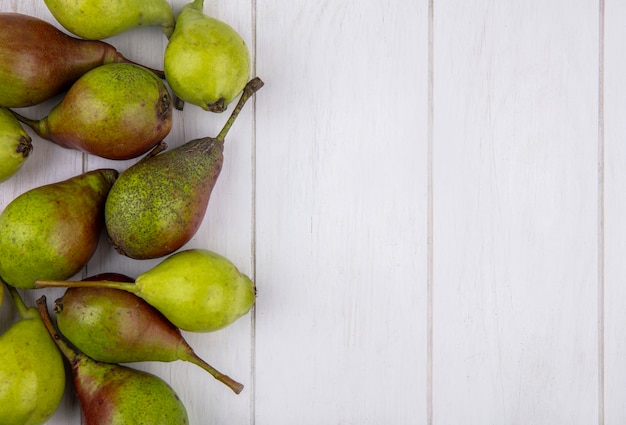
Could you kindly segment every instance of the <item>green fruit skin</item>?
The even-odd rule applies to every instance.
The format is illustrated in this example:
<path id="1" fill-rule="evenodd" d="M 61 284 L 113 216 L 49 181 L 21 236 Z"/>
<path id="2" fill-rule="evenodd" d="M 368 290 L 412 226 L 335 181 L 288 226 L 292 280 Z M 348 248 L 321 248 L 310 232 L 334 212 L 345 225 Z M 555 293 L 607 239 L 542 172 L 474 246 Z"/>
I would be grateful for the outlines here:
<path id="1" fill-rule="evenodd" d="M 250 311 L 255 302 L 255 286 L 247 276 L 239 272 L 229 260 L 213 252 L 202 249 L 189 249 L 172 255 L 150 270 L 137 277 L 136 282 L 140 296 L 159 311 L 180 329 L 193 332 L 209 332 L 222 329 Z"/>
<path id="2" fill-rule="evenodd" d="M 74 384 L 86 425 L 189 425 L 186 408 L 172 388 L 161 379 L 151 374 L 120 365 L 97 362 L 80 353 L 73 363 Z"/>
<path id="3" fill-rule="evenodd" d="M 31 138 L 11 112 L 4 107 L 0 107 L 0 182 L 5 181 L 14 175 L 22 166 L 32 151 L 32 147 Z"/>
<path id="4" fill-rule="evenodd" d="M 139 27 L 154 26 L 161 26 L 165 34 L 169 36 L 173 30 L 175 23 L 174 14 L 168 2 L 164 0 L 43 0 L 57 21 L 66 29 L 79 37 L 90 40 L 98 40 L 110 37 Z"/>
<path id="5" fill-rule="evenodd" d="M 65 148 L 76 149 L 108 159 L 119 160 L 134 158 L 148 151 L 165 138 L 172 128 L 172 100 L 165 84 L 152 72 L 138 65 L 119 63 L 101 65 L 85 74 L 70 88 L 61 102 L 52 109 L 47 117 L 40 121 L 36 130 L 39 135 Z"/>
<path id="6" fill-rule="evenodd" d="M 203 220 L 212 190 L 221 171 L 223 160 L 223 144 L 213 139 L 196 139 L 176 148 L 138 162 L 120 175 L 110 192 L 105 205 L 105 218 L 106 228 L 112 242 L 119 252 L 131 258 L 140 259 L 159 258 L 172 253 L 184 245 L 196 232 Z"/>
<path id="7" fill-rule="evenodd" d="M 64 280 L 71 277 L 83 268 L 95 252 L 104 225 L 103 212 L 106 196 L 117 176 L 117 171 L 112 169 L 101 169 L 82 174 L 64 181 L 51 184 L 32 189 L 15 198 L 0 215 L 0 275 L 4 281 L 15 287 L 32 289 L 36 279 L 51 279 Z"/>
<path id="8" fill-rule="evenodd" d="M 3 425 L 38 425 L 43 424 L 51 418 L 60 404 L 65 388 L 66 375 L 62 356 L 54 343 L 35 309 L 28 309 L 33 313 L 33 317 L 21 320 L 15 324 L 0 337 L 0 416 Z"/>
<path id="9" fill-rule="evenodd" d="M 224 107 L 234 100 L 243 89 L 250 77 L 250 53 L 242 37 L 228 24 L 203 14 L 201 5 L 201 1 L 184 6 L 178 16 L 175 30 L 167 45 L 164 55 L 164 70 L 166 79 L 174 93 L 184 101 L 215 112 L 221 112 L 211 106 L 223 99 Z"/>

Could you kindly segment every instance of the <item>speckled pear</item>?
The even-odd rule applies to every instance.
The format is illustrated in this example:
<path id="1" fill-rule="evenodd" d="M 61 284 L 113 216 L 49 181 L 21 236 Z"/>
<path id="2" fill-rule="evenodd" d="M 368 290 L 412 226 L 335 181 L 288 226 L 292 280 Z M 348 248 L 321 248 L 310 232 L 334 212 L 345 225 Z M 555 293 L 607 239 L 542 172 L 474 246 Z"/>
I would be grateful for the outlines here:
<path id="1" fill-rule="evenodd" d="M 90 40 L 97 40 L 107 38 L 139 27 L 160 26 L 165 34 L 169 37 L 174 29 L 175 23 L 174 15 L 170 5 L 166 0 L 44 0 L 45 4 L 56 19 L 63 27 L 75 35 Z"/>
<path id="2" fill-rule="evenodd" d="M 75 82 L 61 101 L 44 118 L 37 120 L 30 119 L 13 111 L 16 119 L 29 126 L 41 137 L 65 148 L 80 150 L 106 159 L 121 160 L 134 158 L 147 152 L 164 139 L 172 128 L 172 100 L 168 90 L 162 80 L 143 67 L 131 64 L 117 63 L 103 65 L 86 73 Z"/>
<path id="3" fill-rule="evenodd" d="M 159 258 L 172 253 L 182 247 L 197 231 L 203 220 L 212 190 L 222 169 L 224 140 L 226 135 L 245 103 L 264 83 L 256 77 L 245 88 L 236 107 L 221 131 L 216 138 L 207 137 L 193 140 L 164 153 L 147 156 L 121 173 L 108 196 L 105 207 L 105 223 L 111 242 L 120 253 L 129 257 L 139 259 Z"/>
<path id="4" fill-rule="evenodd" d="M 182 330 L 193 332 L 209 332 L 222 329 L 249 312 L 255 302 L 256 293 L 255 286 L 249 277 L 239 271 L 230 260 L 212 251 L 201 249 L 190 249 L 175 253 L 136 278 L 135 283 L 111 281 L 68 281 L 38 280 L 35 287 L 99 287 L 119 289 L 131 292 L 144 300 L 158 310 L 173 324 Z"/>
<path id="5" fill-rule="evenodd" d="M 71 37 L 48 22 L 32 16 L 16 13 L 0 12 L 0 76 L 0 105 L 11 108 L 26 107 L 40 103 L 64 92 L 81 76 L 90 70 L 108 63 L 135 63 L 122 55 L 110 44 L 100 41 L 91 41 Z M 160 77 L 164 77 L 162 71 L 150 70 Z"/>
<path id="6" fill-rule="evenodd" d="M 104 226 L 103 219 L 103 210 L 105 199 L 118 173 L 115 169 L 98 169 L 61 181 L 34 188 L 23 193 L 11 201 L 0 214 L 0 277 L 11 286 L 28 289 L 34 288 L 35 280 L 39 278 L 60 279 L 68 279 L 80 271 L 92 257 L 97 247 Z"/>
<path id="7" fill-rule="evenodd" d="M 14 287 L 8 289 L 20 317 L 0 338 L 0 418 L 2 425 L 40 425 L 46 423 L 58 409 L 64 393 L 66 380 L 65 369 L 62 356 L 49 335 L 36 308 L 28 308 Z M 0 288 L 4 288 L 4 283 L 0 281 Z"/>
<path id="8" fill-rule="evenodd" d="M 176 20 L 176 27 L 166 47 L 164 55 L 164 70 L 167 81 L 175 94 L 182 100 L 199 106 L 208 111 L 221 112 L 240 94 L 250 77 L 250 55 L 248 47 L 242 37 L 228 24 L 203 13 L 203 0 L 195 0 L 182 8 Z"/>
<path id="9" fill-rule="evenodd" d="M 113 363 L 98 362 L 72 348 L 54 326 L 47 310 L 45 295 L 36 301 L 45 326 L 60 350 L 69 362 L 73 376 L 74 388 L 81 407 L 84 425 L 189 425 L 186 408 L 172 387 L 155 375 L 128 367 Z"/>
<path id="10" fill-rule="evenodd" d="M 32 149 L 32 139 L 8 109 L 0 107 L 0 182 L 6 181 L 16 173 L 17 173 L 31 153 Z"/>
<path id="11" fill-rule="evenodd" d="M 139 297 L 127 291 L 110 288 L 92 288 L 69 288 L 62 297 L 55 301 L 55 310 L 58 328 L 69 341 L 82 352 L 95 360 L 111 363 L 128 363 L 148 361 L 172 362 L 178 360 L 188 361 L 202 368 L 237 393 L 242 391 L 244 386 L 218 371 L 198 356 L 184 338 L 181 332 L 157 310 Z M 123 282 L 135 282 L 132 278 L 114 273 L 106 273 L 86 278 L 87 281 L 109 280 Z"/>

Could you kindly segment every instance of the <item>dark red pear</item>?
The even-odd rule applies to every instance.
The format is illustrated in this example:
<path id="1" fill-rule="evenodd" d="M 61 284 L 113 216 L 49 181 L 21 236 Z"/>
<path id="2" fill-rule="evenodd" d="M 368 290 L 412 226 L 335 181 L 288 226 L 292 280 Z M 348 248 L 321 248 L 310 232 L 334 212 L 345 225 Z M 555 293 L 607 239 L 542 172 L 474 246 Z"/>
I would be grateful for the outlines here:
<path id="1" fill-rule="evenodd" d="M 157 310 L 139 297 L 127 291 L 112 288 L 81 287 L 67 289 L 63 296 L 55 301 L 55 310 L 58 329 L 79 350 L 95 360 L 111 363 L 129 363 L 147 361 L 171 362 L 178 360 L 188 361 L 202 368 L 237 393 L 242 391 L 243 385 L 222 374 L 198 356 L 184 338 L 180 330 L 167 319 Z M 114 273 L 106 273 L 83 279 L 87 281 L 97 281 L 104 280 L 124 282 L 135 282 L 130 277 Z"/>
<path id="2" fill-rule="evenodd" d="M 33 106 L 64 92 L 81 76 L 90 70 L 107 63 L 135 63 L 126 58 L 111 45 L 100 40 L 84 40 L 70 36 L 44 20 L 32 16 L 16 13 L 0 12 L 0 105 L 13 108 Z M 165 78 L 162 71 L 151 70 L 161 78 Z"/>
<path id="3" fill-rule="evenodd" d="M 99 362 L 72 348 L 54 326 L 48 312 L 45 295 L 37 300 L 37 305 L 45 326 L 61 352 L 68 361 L 73 375 L 74 388 L 82 410 L 83 421 L 84 425 L 114 425 L 118 424 L 131 425 L 149 424 L 154 425 L 189 425 L 186 408 L 172 387 L 155 375 L 118 364 Z"/>
<path id="4" fill-rule="evenodd" d="M 207 137 L 189 141 L 174 149 L 162 153 L 150 154 L 120 174 L 119 178 L 109 194 L 105 207 L 105 224 L 112 243 L 121 254 L 132 258 L 145 259 L 162 257 L 179 249 L 195 234 L 203 220 L 212 190 L 216 183 L 223 165 L 224 139 L 246 101 L 264 85 L 259 77 L 249 80 L 242 93 L 237 104 L 223 128 L 215 138 Z"/>

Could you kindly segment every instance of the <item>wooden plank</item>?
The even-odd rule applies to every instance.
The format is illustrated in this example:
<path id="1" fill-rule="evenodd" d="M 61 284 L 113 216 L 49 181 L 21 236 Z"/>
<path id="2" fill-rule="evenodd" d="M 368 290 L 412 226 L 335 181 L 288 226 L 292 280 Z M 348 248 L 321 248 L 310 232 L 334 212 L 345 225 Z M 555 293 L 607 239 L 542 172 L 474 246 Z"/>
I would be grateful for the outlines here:
<path id="1" fill-rule="evenodd" d="M 268 84 L 257 96 L 256 145 L 256 274 L 259 285 L 255 341 L 255 416 L 257 424 L 385 423 L 412 424 L 426 420 L 426 374 L 427 94 L 428 2 L 398 2 L 350 1 L 317 3 L 294 1 L 285 3 L 257 2 L 257 72 Z"/>
<path id="2" fill-rule="evenodd" d="M 436 1 L 434 16 L 434 238 L 434 363 L 433 380 L 434 424 L 589 424 L 598 421 L 598 382 L 597 215 L 598 1 L 458 2 Z"/>
<path id="3" fill-rule="evenodd" d="M 624 401 L 624 384 L 626 377 L 625 355 L 626 351 L 626 318 L 624 277 L 626 273 L 626 265 L 624 260 L 626 229 L 623 218 L 626 211 L 624 160 L 626 162 L 626 150 L 624 143 L 626 128 L 623 117 L 626 112 L 626 85 L 623 78 L 626 67 L 623 51 L 626 46 L 624 39 L 624 19 L 626 19 L 626 5 L 618 1 L 606 1 L 604 27 L 604 89 L 603 93 L 604 139 L 604 215 L 605 261 L 604 265 L 605 299 L 604 318 L 605 322 L 604 343 L 605 358 L 604 363 L 606 425 L 616 425 L 626 422 L 626 407 Z"/>

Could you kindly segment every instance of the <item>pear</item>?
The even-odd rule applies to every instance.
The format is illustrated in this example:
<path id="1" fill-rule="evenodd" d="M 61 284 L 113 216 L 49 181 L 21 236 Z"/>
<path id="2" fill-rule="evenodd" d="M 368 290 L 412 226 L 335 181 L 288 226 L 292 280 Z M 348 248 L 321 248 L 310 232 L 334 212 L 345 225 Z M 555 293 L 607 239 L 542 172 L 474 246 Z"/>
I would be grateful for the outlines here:
<path id="1" fill-rule="evenodd" d="M 15 288 L 9 286 L 8 290 L 17 309 L 20 319 L 9 328 L 0 338 L 0 416 L 2 425 L 38 425 L 46 423 L 58 409 L 64 393 L 66 380 L 65 367 L 60 353 L 47 331 L 36 308 L 27 308 L 23 301 Z M 0 287 L 4 288 L 4 283 L 0 281 Z"/>
<path id="2" fill-rule="evenodd" d="M 85 39 L 96 40 L 107 38 L 136 28 L 150 26 L 160 26 L 166 36 L 170 36 L 176 23 L 170 4 L 165 0 L 43 0 L 54 17 L 65 29 L 78 36 Z"/>
<path id="3" fill-rule="evenodd" d="M 41 137 L 65 148 L 78 150 L 108 159 L 121 160 L 134 158 L 149 151 L 166 137 L 172 126 L 172 100 L 166 85 L 151 72 L 141 66 L 122 63 L 114 63 L 101 66 L 87 72 L 74 83 L 61 101 L 42 119 L 34 120 L 12 111 L 17 119 L 30 127 Z"/>
<path id="4" fill-rule="evenodd" d="M 32 139 L 8 109 L 0 106 L 0 182 L 5 181 L 17 173 L 31 153 L 32 149 Z"/>
<path id="5" fill-rule="evenodd" d="M 190 249 L 175 253 L 136 278 L 135 283 L 110 281 L 61 281 L 38 279 L 35 287 L 104 287 L 124 290 L 132 293 L 143 299 L 158 310 L 175 326 L 183 330 L 193 332 L 209 332 L 222 329 L 249 312 L 255 302 L 255 286 L 248 276 L 239 272 L 235 265 L 226 258 L 214 252 L 203 249 Z"/>
<path id="6" fill-rule="evenodd" d="M 37 303 L 43 322 L 59 349 L 69 362 L 73 376 L 74 388 L 81 407 L 84 425 L 189 425 L 186 408 L 172 387 L 155 375 L 117 364 L 98 362 L 77 351 L 66 342 L 55 328 L 48 314 L 45 296 L 41 296 Z"/>
<path id="7" fill-rule="evenodd" d="M 83 268 L 95 252 L 103 227 L 103 209 L 106 196 L 118 174 L 115 169 L 99 169 L 82 174 L 63 181 L 53 183 L 35 188 L 21 194 L 8 204 L 0 215 L 0 275 L 9 285 L 27 289 L 33 288 L 36 278 L 65 279 L 71 277 Z"/>
<path id="8" fill-rule="evenodd" d="M 181 332 L 157 310 L 142 299 L 132 293 L 118 289 L 90 287 L 92 288 L 68 288 L 63 296 L 55 301 L 57 325 L 62 334 L 80 351 L 95 360 L 111 363 L 128 363 L 148 361 L 171 362 L 177 360 L 188 361 L 200 367 L 233 390 L 237 394 L 242 391 L 243 385 L 222 374 L 198 356 L 184 338 Z M 107 280 L 133 282 L 133 279 L 118 274 L 110 273 L 83 279 L 88 281 Z"/>
<path id="9" fill-rule="evenodd" d="M 222 112 L 240 94 L 250 77 L 250 53 L 243 38 L 228 24 L 203 13 L 203 0 L 196 0 L 183 7 L 177 17 L 175 29 L 167 44 L 164 55 L 164 71 L 167 81 L 175 95 L 182 100 L 201 107 L 207 111 Z"/>
<path id="10" fill-rule="evenodd" d="M 102 41 L 90 41 L 71 37 L 44 20 L 18 13 L 0 12 L 0 86 L 0 105 L 11 108 L 27 107 L 40 103 L 64 92 L 81 76 L 88 71 L 101 65 L 109 63 L 136 63 L 126 58 L 111 45 Z M 154 73 L 162 79 L 164 72 L 150 69 Z"/>
<path id="11" fill-rule="evenodd" d="M 245 88 L 236 107 L 223 128 L 216 138 L 203 138 L 192 140 L 176 148 L 160 154 L 149 154 L 141 160 L 121 173 L 108 196 L 105 207 L 105 223 L 111 242 L 120 253 L 129 257 L 139 259 L 159 258 L 170 254 L 183 246 L 197 231 L 203 220 L 212 190 L 219 176 L 223 163 L 223 150 L 225 137 L 247 99 L 264 84 L 259 78 L 254 78 Z"/>

